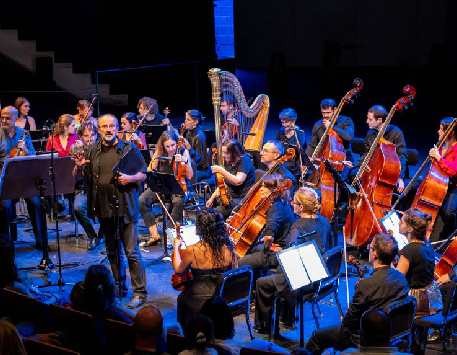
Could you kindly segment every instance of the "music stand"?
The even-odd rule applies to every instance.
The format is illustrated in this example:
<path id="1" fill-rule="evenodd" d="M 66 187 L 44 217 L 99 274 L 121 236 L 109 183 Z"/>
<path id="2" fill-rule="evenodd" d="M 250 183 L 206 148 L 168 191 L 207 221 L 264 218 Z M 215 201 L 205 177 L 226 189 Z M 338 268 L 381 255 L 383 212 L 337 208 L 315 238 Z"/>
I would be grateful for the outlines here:
<path id="1" fill-rule="evenodd" d="M 170 196 L 174 194 L 183 196 L 184 192 L 177 181 L 173 174 L 162 173 L 153 171 L 154 172 L 147 172 L 147 182 L 149 189 L 157 194 L 161 194 L 166 196 Z M 166 214 L 164 210 L 163 215 L 163 243 L 164 253 L 161 259 L 170 257 L 167 246 L 166 221 Z M 162 208 L 166 208 L 166 206 L 162 206 Z"/>
<path id="2" fill-rule="evenodd" d="M 11 158 L 6 160 L 1 172 L 0 181 L 0 199 L 4 200 L 8 199 L 29 198 L 39 195 L 40 197 L 42 212 L 42 223 L 44 227 L 43 246 L 43 255 L 39 268 L 46 269 L 53 266 L 49 259 L 48 248 L 48 233 L 45 209 L 45 198 L 50 196 L 54 197 L 58 194 L 66 194 L 74 192 L 74 177 L 72 173 L 74 165 L 74 163 L 70 157 L 60 158 L 54 158 L 52 153 L 44 155 L 36 156 L 28 156 Z M 58 219 L 56 219 L 56 234 L 58 257 L 59 278 L 58 283 L 59 287 L 63 285 L 61 270 L 62 266 L 60 248 L 60 239 L 58 225 Z M 52 173 L 59 176 L 59 179 L 53 178 Z"/>
<path id="3" fill-rule="evenodd" d="M 297 292 L 299 306 L 300 320 L 300 347 L 304 347 L 304 337 L 303 300 L 304 292 L 306 287 L 329 277 L 329 274 L 325 263 L 314 240 L 302 244 L 285 249 L 277 253 L 277 257 L 291 290 Z"/>
<path id="4" fill-rule="evenodd" d="M 141 126 L 140 130 L 144 133 L 146 138 L 146 142 L 148 145 L 152 144 L 156 144 L 159 138 L 163 132 L 167 130 L 167 126 L 166 125 L 158 124 L 146 124 L 146 123 Z"/>

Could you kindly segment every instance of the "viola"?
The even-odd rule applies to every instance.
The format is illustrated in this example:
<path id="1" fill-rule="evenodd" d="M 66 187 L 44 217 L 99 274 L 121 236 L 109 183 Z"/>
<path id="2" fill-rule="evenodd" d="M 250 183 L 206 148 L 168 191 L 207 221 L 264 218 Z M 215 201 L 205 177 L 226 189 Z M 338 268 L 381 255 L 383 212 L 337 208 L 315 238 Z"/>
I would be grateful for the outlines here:
<path id="1" fill-rule="evenodd" d="M 403 96 L 392 106 L 369 150 L 362 162 L 356 176 L 351 183 L 354 188 L 358 187 L 360 192 L 357 197 L 353 198 L 350 202 L 351 206 L 351 210 L 348 214 L 343 229 L 343 233 L 348 243 L 354 246 L 360 247 L 366 245 L 374 234 L 380 231 L 378 219 L 382 217 L 390 210 L 393 190 L 400 176 L 401 165 L 396 150 L 396 146 L 383 138 L 386 129 L 395 113 L 404 109 L 410 104 L 415 97 L 416 93 L 415 88 L 407 84 L 403 89 Z M 372 213 L 367 214 L 367 210 L 372 210 Z"/>
<path id="2" fill-rule="evenodd" d="M 230 198 L 227 186 L 226 187 L 225 181 L 223 175 L 219 173 L 215 173 L 215 176 L 216 186 L 219 190 L 219 198 L 221 205 L 225 207 L 229 206 L 230 202 Z M 215 165 L 222 165 L 222 163 L 221 159 L 219 159 L 220 156 L 218 152 L 217 148 L 212 148 L 212 164 Z"/>
<path id="3" fill-rule="evenodd" d="M 9 155 L 10 158 L 21 156 L 25 156 L 27 155 L 24 149 L 17 147 L 15 147 L 11 149 Z M 25 137 L 27 134 L 27 132 L 25 130 L 21 137 L 18 141 L 18 143 L 20 142 L 24 142 L 25 138 Z"/>
<path id="4" fill-rule="evenodd" d="M 187 168 L 187 163 L 182 161 L 176 161 L 176 156 L 174 156 L 172 160 L 173 171 L 176 179 L 178 182 L 183 192 L 187 192 L 187 172 L 188 166 Z M 178 139 L 177 146 L 177 150 L 181 155 L 184 151 L 185 147 L 185 143 L 183 138 L 182 137 Z"/>
<path id="5" fill-rule="evenodd" d="M 172 287 L 176 290 L 183 291 L 185 288 L 188 282 L 189 282 L 194 278 L 190 269 L 187 269 L 187 270 L 181 273 L 173 273 L 171 277 L 171 281 Z M 176 238 L 182 240 L 181 232 L 181 228 L 179 223 L 175 223 Z M 173 255 L 172 253 L 172 257 L 173 259 Z"/>

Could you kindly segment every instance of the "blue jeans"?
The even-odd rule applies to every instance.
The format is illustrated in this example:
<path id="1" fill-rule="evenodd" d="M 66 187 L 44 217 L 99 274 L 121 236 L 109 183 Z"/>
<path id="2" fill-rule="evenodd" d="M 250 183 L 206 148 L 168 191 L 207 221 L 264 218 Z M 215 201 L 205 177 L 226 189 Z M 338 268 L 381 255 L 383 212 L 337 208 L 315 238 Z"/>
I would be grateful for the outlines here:
<path id="1" fill-rule="evenodd" d="M 91 221 L 89 217 L 87 211 L 88 210 L 87 203 L 87 194 L 81 191 L 76 193 L 74 203 L 74 210 L 76 219 L 80 223 L 89 239 L 93 239 L 97 237 L 97 234 L 94 229 Z"/>

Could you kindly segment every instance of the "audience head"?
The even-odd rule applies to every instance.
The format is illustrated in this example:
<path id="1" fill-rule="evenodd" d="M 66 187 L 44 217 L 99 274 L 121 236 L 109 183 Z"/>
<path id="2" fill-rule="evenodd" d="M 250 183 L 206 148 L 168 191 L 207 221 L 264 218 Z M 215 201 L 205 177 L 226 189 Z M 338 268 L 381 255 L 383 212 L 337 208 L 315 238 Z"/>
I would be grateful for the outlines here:
<path id="1" fill-rule="evenodd" d="M 391 234 L 384 233 L 377 233 L 373 238 L 369 246 L 369 258 L 370 262 L 379 266 L 384 265 L 390 265 L 398 253 L 398 245 L 396 241 Z"/>
<path id="2" fill-rule="evenodd" d="M 0 320 L 0 354 L 17 355 L 26 355 L 27 353 L 23 344 L 20 336 L 15 326 L 11 323 L 5 320 Z"/>
<path id="3" fill-rule="evenodd" d="M 412 238 L 424 241 L 426 237 L 427 228 L 433 218 L 429 215 L 415 208 L 411 208 L 404 212 L 402 217 L 400 221 L 399 229 L 400 233 L 406 235 L 410 239 Z"/>
<path id="4" fill-rule="evenodd" d="M 115 284 L 110 270 L 106 266 L 99 264 L 89 266 L 84 281 L 84 286 L 86 301 L 86 305 L 91 313 L 102 313 L 114 304 L 115 296 Z"/>
<path id="5" fill-rule="evenodd" d="M 202 351 L 214 343 L 214 326 L 212 321 L 208 317 L 201 314 L 197 314 L 196 316 L 189 320 L 185 327 L 184 332 L 186 338 L 191 344 L 193 349 Z"/>
<path id="6" fill-rule="evenodd" d="M 363 316 L 361 320 L 361 324 L 360 345 L 365 346 L 388 347 L 389 346 L 391 327 L 390 322 L 388 317 L 383 310 L 379 309 L 375 309 L 370 311 Z"/>
<path id="7" fill-rule="evenodd" d="M 206 316 L 212 320 L 214 327 L 214 332 L 215 338 L 220 339 L 229 339 L 233 338 L 235 330 L 234 327 L 234 323 L 232 313 L 226 302 L 220 297 L 215 297 L 205 302 L 200 312 L 202 314 Z"/>
<path id="8" fill-rule="evenodd" d="M 135 332 L 135 350 L 146 352 L 158 352 L 163 346 L 163 318 L 159 309 L 153 305 L 149 304 L 140 309 L 134 318 L 134 323 L 133 327 Z"/>

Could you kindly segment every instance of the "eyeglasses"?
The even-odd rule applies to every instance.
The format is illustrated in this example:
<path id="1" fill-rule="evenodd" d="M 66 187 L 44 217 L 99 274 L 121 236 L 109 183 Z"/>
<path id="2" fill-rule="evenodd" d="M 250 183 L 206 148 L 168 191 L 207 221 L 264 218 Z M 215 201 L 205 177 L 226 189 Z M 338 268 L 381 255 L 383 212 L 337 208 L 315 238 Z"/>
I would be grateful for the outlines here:
<path id="1" fill-rule="evenodd" d="M 262 149 L 261 152 L 268 153 L 277 153 L 277 151 L 273 151 L 265 149 Z"/>
<path id="2" fill-rule="evenodd" d="M 105 129 L 112 129 L 118 127 L 114 124 L 110 124 L 108 125 L 101 125 L 100 128 Z"/>

